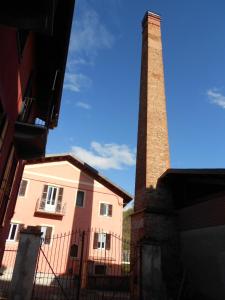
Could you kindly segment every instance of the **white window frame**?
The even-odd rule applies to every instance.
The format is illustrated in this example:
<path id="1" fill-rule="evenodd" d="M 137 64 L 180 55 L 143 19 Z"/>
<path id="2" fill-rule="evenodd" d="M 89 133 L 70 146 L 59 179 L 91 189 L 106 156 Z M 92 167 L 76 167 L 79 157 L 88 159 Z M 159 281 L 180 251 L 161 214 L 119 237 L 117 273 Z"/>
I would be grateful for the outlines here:
<path id="1" fill-rule="evenodd" d="M 18 231 L 20 223 L 12 222 L 10 224 L 10 228 L 7 240 L 7 242 L 16 242 L 17 234 L 18 236 Z M 16 224 L 16 229 L 15 234 L 13 239 L 9 238 L 11 236 L 14 224 L 15 226 Z"/>
<path id="2" fill-rule="evenodd" d="M 59 186 L 55 186 L 55 185 L 48 184 L 47 186 L 48 186 L 46 197 L 45 204 L 45 209 L 44 209 L 45 211 L 54 212 L 56 211 L 57 204 L 59 191 Z M 49 205 L 47 202 L 48 200 L 48 196 L 50 188 L 56 189 L 55 201 L 54 206 L 50 203 Z M 48 209 L 48 205 L 50 207 L 52 207 L 52 209 Z M 53 200 L 51 198 L 50 202 Z"/>
<path id="3" fill-rule="evenodd" d="M 99 207 L 99 215 L 105 217 L 109 217 L 110 218 L 113 216 L 111 215 L 110 217 L 109 212 L 109 207 L 111 204 L 113 210 L 113 205 L 110 203 L 104 202 L 100 202 Z M 103 204 L 107 206 L 106 214 L 101 214 L 101 204 Z"/>
<path id="4" fill-rule="evenodd" d="M 98 242 L 97 249 L 101 250 L 105 250 L 106 248 L 106 237 L 107 233 L 103 232 L 99 233 L 98 234 Z"/>
<path id="5" fill-rule="evenodd" d="M 75 206 L 79 208 L 84 208 L 85 206 L 86 192 L 86 191 L 79 189 L 76 191 L 76 193 Z M 83 204 L 83 206 L 81 206 L 77 205 L 77 196 L 79 191 L 84 193 Z"/>

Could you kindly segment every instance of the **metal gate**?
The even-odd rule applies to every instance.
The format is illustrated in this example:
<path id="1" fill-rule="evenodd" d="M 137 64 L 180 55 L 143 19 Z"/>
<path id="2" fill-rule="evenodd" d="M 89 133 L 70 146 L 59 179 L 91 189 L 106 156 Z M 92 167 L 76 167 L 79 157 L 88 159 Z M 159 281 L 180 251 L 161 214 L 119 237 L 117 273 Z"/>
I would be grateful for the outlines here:
<path id="1" fill-rule="evenodd" d="M 94 300 L 115 299 L 120 300 L 130 299 L 130 277 L 131 273 L 130 258 L 130 243 L 124 240 L 118 235 L 111 233 L 105 233 L 103 230 L 93 230 L 69 232 L 49 238 L 46 236 L 41 245 L 37 265 L 34 283 L 32 300 L 46 300 L 50 299 L 59 300 L 75 300 L 96 299 Z"/>
<path id="2" fill-rule="evenodd" d="M 0 300 L 2 296 L 3 297 L 7 298 L 8 297 L 11 285 L 11 281 L 14 267 L 17 253 L 17 245 L 12 246 L 8 245 L 6 245 L 3 256 L 2 263 L 0 271 Z"/>

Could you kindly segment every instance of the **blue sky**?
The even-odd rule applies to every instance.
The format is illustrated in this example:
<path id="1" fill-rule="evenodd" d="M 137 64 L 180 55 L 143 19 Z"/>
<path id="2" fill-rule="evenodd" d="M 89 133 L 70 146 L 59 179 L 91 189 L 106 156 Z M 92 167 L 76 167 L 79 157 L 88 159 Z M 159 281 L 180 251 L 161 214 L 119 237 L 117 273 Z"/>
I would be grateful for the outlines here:
<path id="1" fill-rule="evenodd" d="M 134 194 L 135 168 L 135 153 L 136 149 L 140 67 L 141 59 L 141 21 L 146 11 L 150 10 L 161 15 L 162 19 L 162 34 L 167 103 L 171 167 L 176 168 L 225 168 L 225 162 L 225 20 L 224 16 L 225 8 L 225 2 L 221 0 L 191 0 L 187 1 L 173 0 L 168 1 L 164 0 L 76 0 L 76 5 L 66 73 L 59 125 L 54 131 L 50 132 L 47 148 L 47 153 L 72 152 L 96 168 L 106 176 L 129 192 Z"/>

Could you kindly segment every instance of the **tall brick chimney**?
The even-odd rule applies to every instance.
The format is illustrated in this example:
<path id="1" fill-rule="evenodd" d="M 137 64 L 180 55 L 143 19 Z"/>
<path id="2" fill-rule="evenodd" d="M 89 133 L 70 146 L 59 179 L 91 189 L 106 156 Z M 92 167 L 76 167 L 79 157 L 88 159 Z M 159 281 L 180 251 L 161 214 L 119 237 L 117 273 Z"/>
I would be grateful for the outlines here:
<path id="1" fill-rule="evenodd" d="M 131 254 L 132 276 L 132 299 L 136 300 L 159 299 L 175 299 L 168 296 L 178 289 L 179 277 L 179 256 L 176 256 L 179 243 L 178 232 L 176 226 L 176 216 L 173 212 L 172 197 L 166 185 L 161 184 L 157 184 L 158 179 L 169 166 L 169 153 L 168 136 L 163 67 L 160 17 L 152 12 L 147 12 L 143 20 L 142 58 L 141 71 L 139 116 L 138 133 L 136 175 L 135 197 L 134 212 L 131 217 Z M 170 268 L 172 264 L 175 268 Z"/>
<path id="2" fill-rule="evenodd" d="M 163 67 L 160 16 L 157 15 L 151 12 L 147 12 L 142 23 L 143 28 L 142 39 L 142 55 L 141 70 L 140 93 L 139 116 L 138 131 L 137 154 L 136 175 L 135 198 L 135 211 L 143 209 L 145 205 L 144 202 L 146 190 L 156 187 L 157 181 L 160 176 L 170 165 L 169 158 L 168 132 L 167 125 L 166 105 L 165 101 L 164 78 L 164 72 Z"/>

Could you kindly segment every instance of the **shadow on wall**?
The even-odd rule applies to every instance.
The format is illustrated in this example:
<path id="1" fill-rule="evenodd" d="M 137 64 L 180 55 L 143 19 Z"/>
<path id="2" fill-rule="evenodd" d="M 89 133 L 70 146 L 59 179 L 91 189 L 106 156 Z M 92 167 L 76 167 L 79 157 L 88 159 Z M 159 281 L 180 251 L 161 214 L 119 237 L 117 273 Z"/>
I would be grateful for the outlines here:
<path id="1" fill-rule="evenodd" d="M 81 171 L 77 191 L 75 207 L 73 220 L 72 231 L 75 232 L 79 231 L 79 234 L 75 236 L 71 236 L 70 247 L 70 251 L 68 256 L 67 267 L 68 272 L 72 274 L 78 274 L 81 281 L 81 286 L 86 286 L 87 275 L 88 261 L 90 254 L 91 242 L 91 228 L 93 213 L 94 182 L 93 178 L 88 176 L 88 184 L 87 181 L 87 175 Z M 81 258 L 76 261 L 75 258 L 77 257 Z M 81 261 L 83 262 L 81 266 Z"/>

